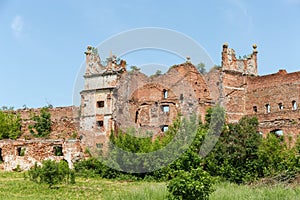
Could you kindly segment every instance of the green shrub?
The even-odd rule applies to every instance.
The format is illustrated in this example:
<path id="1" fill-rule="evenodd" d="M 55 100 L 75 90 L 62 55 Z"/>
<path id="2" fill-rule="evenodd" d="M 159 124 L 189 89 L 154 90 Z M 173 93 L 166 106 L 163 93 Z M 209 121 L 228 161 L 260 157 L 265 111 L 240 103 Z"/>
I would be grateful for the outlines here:
<path id="1" fill-rule="evenodd" d="M 34 122 L 34 124 L 29 126 L 30 133 L 35 137 L 45 137 L 49 135 L 51 131 L 51 127 L 52 123 L 51 119 L 51 115 L 48 109 L 48 107 L 43 107 L 45 108 L 42 108 L 39 115 L 34 114 L 31 118 Z"/>
<path id="2" fill-rule="evenodd" d="M 104 164 L 103 164 L 101 160 L 93 157 L 92 158 L 88 158 L 90 159 L 80 161 L 74 164 L 74 168 L 77 175 L 85 177 L 92 177 L 99 176 L 103 178 L 116 178 L 120 176 L 124 173 L 110 168 Z"/>
<path id="3" fill-rule="evenodd" d="M 62 160 L 59 162 L 54 161 L 50 160 L 45 160 L 42 162 L 42 166 L 38 166 L 37 163 L 28 171 L 28 175 L 30 179 L 31 180 L 37 183 L 45 183 L 49 185 L 49 188 L 56 184 L 63 183 L 75 183 L 75 175 L 73 170 L 70 170 L 66 161 Z"/>
<path id="4" fill-rule="evenodd" d="M 269 176 L 273 176 L 281 173 L 285 173 L 285 171 L 293 171 L 298 172 L 300 168 L 300 160 L 298 151 L 298 147 L 297 145 L 293 148 L 288 148 L 285 142 L 279 137 L 274 134 L 270 133 L 265 139 L 264 137 L 262 144 L 260 145 L 259 152 L 259 158 L 260 166 L 262 170 L 262 176 L 264 177 Z"/>
<path id="5" fill-rule="evenodd" d="M 0 110 L 0 139 L 8 139 L 6 138 L 13 139 L 17 139 L 21 134 L 21 119 L 19 114 L 15 114 L 11 111 L 4 111 Z"/>
<path id="6" fill-rule="evenodd" d="M 209 195 L 215 190 L 212 188 L 213 182 L 213 180 L 211 176 L 201 168 L 196 168 L 198 169 L 193 169 L 189 172 L 183 171 L 184 170 L 177 171 L 177 176 L 169 182 L 167 187 L 169 192 L 169 194 L 168 198 L 174 200 L 202 200 L 209 199 Z"/>

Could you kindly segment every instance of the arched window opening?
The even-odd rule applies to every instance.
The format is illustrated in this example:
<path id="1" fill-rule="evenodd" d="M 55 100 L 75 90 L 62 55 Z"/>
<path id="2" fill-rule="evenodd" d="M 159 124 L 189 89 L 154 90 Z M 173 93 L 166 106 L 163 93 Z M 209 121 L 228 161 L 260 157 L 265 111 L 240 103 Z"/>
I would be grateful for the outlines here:
<path id="1" fill-rule="evenodd" d="M 279 110 L 283 110 L 283 108 L 284 108 L 282 103 L 279 103 L 278 106 Z"/>
<path id="2" fill-rule="evenodd" d="M 283 130 L 279 129 L 274 129 L 276 130 L 273 130 L 269 133 L 274 134 L 278 139 L 279 137 L 282 142 L 284 139 L 284 135 Z"/>
<path id="3" fill-rule="evenodd" d="M 270 113 L 270 104 L 266 104 L 265 106 L 266 110 L 266 113 Z"/>
<path id="4" fill-rule="evenodd" d="M 163 98 L 166 99 L 168 98 L 168 92 L 165 88 L 163 91 Z"/>
<path id="5" fill-rule="evenodd" d="M 258 109 L 257 111 L 257 106 L 253 106 L 253 112 L 256 113 L 257 113 Z"/>
<path id="6" fill-rule="evenodd" d="M 293 100 L 292 103 L 292 110 L 297 110 L 297 104 L 295 100 Z"/>

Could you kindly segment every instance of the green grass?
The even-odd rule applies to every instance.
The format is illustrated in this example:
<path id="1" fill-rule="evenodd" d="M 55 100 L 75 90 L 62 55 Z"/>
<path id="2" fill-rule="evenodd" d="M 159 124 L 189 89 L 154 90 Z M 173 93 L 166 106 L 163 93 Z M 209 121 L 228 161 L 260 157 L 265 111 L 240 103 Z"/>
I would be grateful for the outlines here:
<path id="1" fill-rule="evenodd" d="M 60 185 L 54 189 L 49 189 L 47 185 L 40 185 L 28 180 L 24 180 L 24 173 L 0 172 L 0 199 L 10 200 L 11 199 L 26 199 L 30 200 L 39 199 L 82 199 L 86 200 L 90 199 L 119 200 L 161 200 L 166 199 L 167 194 L 166 183 L 146 182 L 134 182 L 118 181 L 92 178 L 88 179 L 80 178 L 76 178 L 76 184 L 72 185 Z M 285 199 L 292 200 L 300 199 L 300 186 L 293 187 L 277 186 L 264 186 L 254 187 L 243 185 L 239 185 L 223 182 L 214 186 L 216 190 L 211 196 L 211 200 L 242 200 L 261 199 L 280 200 Z"/>
<path id="2" fill-rule="evenodd" d="M 24 173 L 8 172 L 0 172 L 0 199 L 10 200 L 19 199 L 31 200 L 38 199 L 82 199 L 86 200 L 91 199 L 101 199 L 108 200 L 112 199 L 117 200 L 119 199 L 138 200 L 166 199 L 166 183 L 138 182 L 132 182 L 108 180 L 93 178 L 88 179 L 82 178 L 76 178 L 76 184 L 72 185 L 59 185 L 53 189 L 49 189 L 48 185 L 35 183 L 24 179 Z"/>
<path id="3" fill-rule="evenodd" d="M 216 191 L 210 196 L 211 200 L 263 200 L 299 200 L 300 198 L 300 185 L 299 185 L 295 187 L 290 186 L 288 187 L 284 185 L 270 186 L 257 186 L 257 187 L 245 185 L 240 185 L 229 183 L 220 183 L 215 186 Z"/>

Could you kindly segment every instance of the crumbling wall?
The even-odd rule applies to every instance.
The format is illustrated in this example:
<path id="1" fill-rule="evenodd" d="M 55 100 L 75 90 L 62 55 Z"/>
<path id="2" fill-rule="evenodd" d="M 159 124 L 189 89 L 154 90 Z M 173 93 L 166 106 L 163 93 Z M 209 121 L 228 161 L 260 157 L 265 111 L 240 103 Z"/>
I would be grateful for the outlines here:
<path id="1" fill-rule="evenodd" d="M 49 113 L 50 111 L 52 124 L 51 129 L 52 130 L 50 136 L 49 134 L 49 139 L 58 139 L 62 138 L 66 139 L 71 138 L 75 138 L 79 137 L 78 131 L 79 129 L 79 111 L 78 107 L 74 106 L 70 106 L 66 107 L 62 107 L 48 108 Z M 22 120 L 22 134 L 21 138 L 32 139 L 33 139 L 33 137 L 30 133 L 28 126 L 35 123 L 30 119 L 34 114 L 39 115 L 40 113 L 41 108 L 33 108 L 29 109 L 19 109 L 14 112 L 20 114 L 20 116 Z"/>
<path id="2" fill-rule="evenodd" d="M 222 82 L 223 86 L 222 87 L 223 105 L 226 111 L 227 119 L 227 121 L 231 123 L 235 123 L 246 114 L 245 105 L 246 98 L 247 82 L 246 83 L 247 77 L 242 75 L 242 74 L 232 71 L 227 71 L 229 72 L 223 72 L 222 75 Z"/>
<path id="3" fill-rule="evenodd" d="M 299 133 L 300 123 L 299 119 L 300 119 L 299 105 L 300 95 L 300 72 L 288 73 L 284 70 L 279 70 L 279 72 L 274 74 L 267 75 L 259 77 L 248 77 L 247 96 L 246 105 L 247 115 L 257 116 L 259 120 L 260 131 L 264 134 L 266 134 L 274 130 L 282 130 L 284 135 L 286 136 L 292 136 L 293 143 L 295 140 Z"/>
<path id="4" fill-rule="evenodd" d="M 238 72 L 247 75 L 257 75 L 257 49 L 256 51 L 257 47 L 254 43 L 253 48 L 253 53 L 242 58 L 236 58 L 236 55 L 234 49 L 228 48 L 228 44 L 226 42 L 224 45 L 223 43 L 222 60 L 222 68 L 223 70 L 232 71 Z"/>
<path id="5" fill-rule="evenodd" d="M 1 140 L 0 142 L 1 156 L 2 160 L 0 163 L 0 169 L 7 171 L 20 170 L 27 170 L 31 168 L 36 162 L 40 165 L 43 160 L 48 159 L 59 161 L 64 159 L 68 164 L 70 168 L 73 168 L 73 164 L 84 157 L 81 145 L 79 140 Z M 60 150 L 61 147 L 61 152 L 55 152 Z"/>
<path id="6" fill-rule="evenodd" d="M 257 76 L 257 54 L 256 45 L 253 46 L 253 53 L 247 57 L 242 59 L 237 59 L 234 50 L 228 48 L 228 44 L 224 44 L 222 54 L 222 65 L 220 69 L 214 69 L 209 73 L 205 77 L 214 102 L 219 102 L 225 109 L 228 123 L 236 122 L 244 116 L 257 116 L 259 121 L 259 131 L 265 135 L 271 131 L 277 130 L 281 130 L 285 136 L 286 139 L 291 138 L 293 143 L 299 133 L 300 121 L 299 109 L 300 93 L 300 88 L 299 83 L 300 77 L 300 72 L 288 73 L 284 70 L 279 70 L 278 73 L 262 76 Z M 251 66 L 248 64 L 252 62 Z"/>
<path id="7" fill-rule="evenodd" d="M 147 131 L 151 131 L 155 134 L 160 133 L 165 131 L 164 128 L 169 127 L 180 112 L 185 116 L 189 116 L 196 113 L 203 121 L 204 119 L 206 109 L 211 105 L 211 100 L 209 90 L 203 77 L 192 64 L 187 62 L 183 64 L 172 66 L 166 74 L 149 77 L 138 71 L 131 72 L 122 76 L 114 93 L 116 101 L 114 108 L 113 118 L 120 129 L 125 130 L 129 127 L 133 127 L 137 130 Z"/>
<path id="8" fill-rule="evenodd" d="M 218 67 L 213 67 L 208 73 L 204 75 L 205 81 L 208 87 L 210 92 L 210 96 L 214 104 L 218 104 L 223 105 L 223 100 L 222 93 L 223 95 L 222 73 L 222 69 Z"/>

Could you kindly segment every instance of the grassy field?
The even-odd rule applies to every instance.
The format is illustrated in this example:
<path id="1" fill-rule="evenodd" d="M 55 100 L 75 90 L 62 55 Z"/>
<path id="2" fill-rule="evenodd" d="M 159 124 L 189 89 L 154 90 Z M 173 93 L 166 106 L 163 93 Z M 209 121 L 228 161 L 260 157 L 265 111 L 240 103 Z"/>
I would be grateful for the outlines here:
<path id="1" fill-rule="evenodd" d="M 166 185 L 165 183 L 144 182 L 135 182 L 117 181 L 98 179 L 94 178 L 92 179 L 76 178 L 76 185 L 60 185 L 54 189 L 49 189 L 47 185 L 40 185 L 24 179 L 23 173 L 14 173 L 0 172 L 0 199 L 10 200 L 11 199 L 28 199 L 32 200 L 37 199 L 90 199 L 119 200 L 151 200 L 166 199 L 167 194 Z M 241 185 L 243 186 L 227 183 L 220 183 L 215 186 L 216 190 L 211 196 L 211 199 L 216 200 L 228 199 L 229 200 L 270 199 L 274 200 L 289 199 L 300 199 L 300 186 L 286 188 L 283 186 L 264 187 L 262 186 L 254 188 L 252 187 Z"/>

